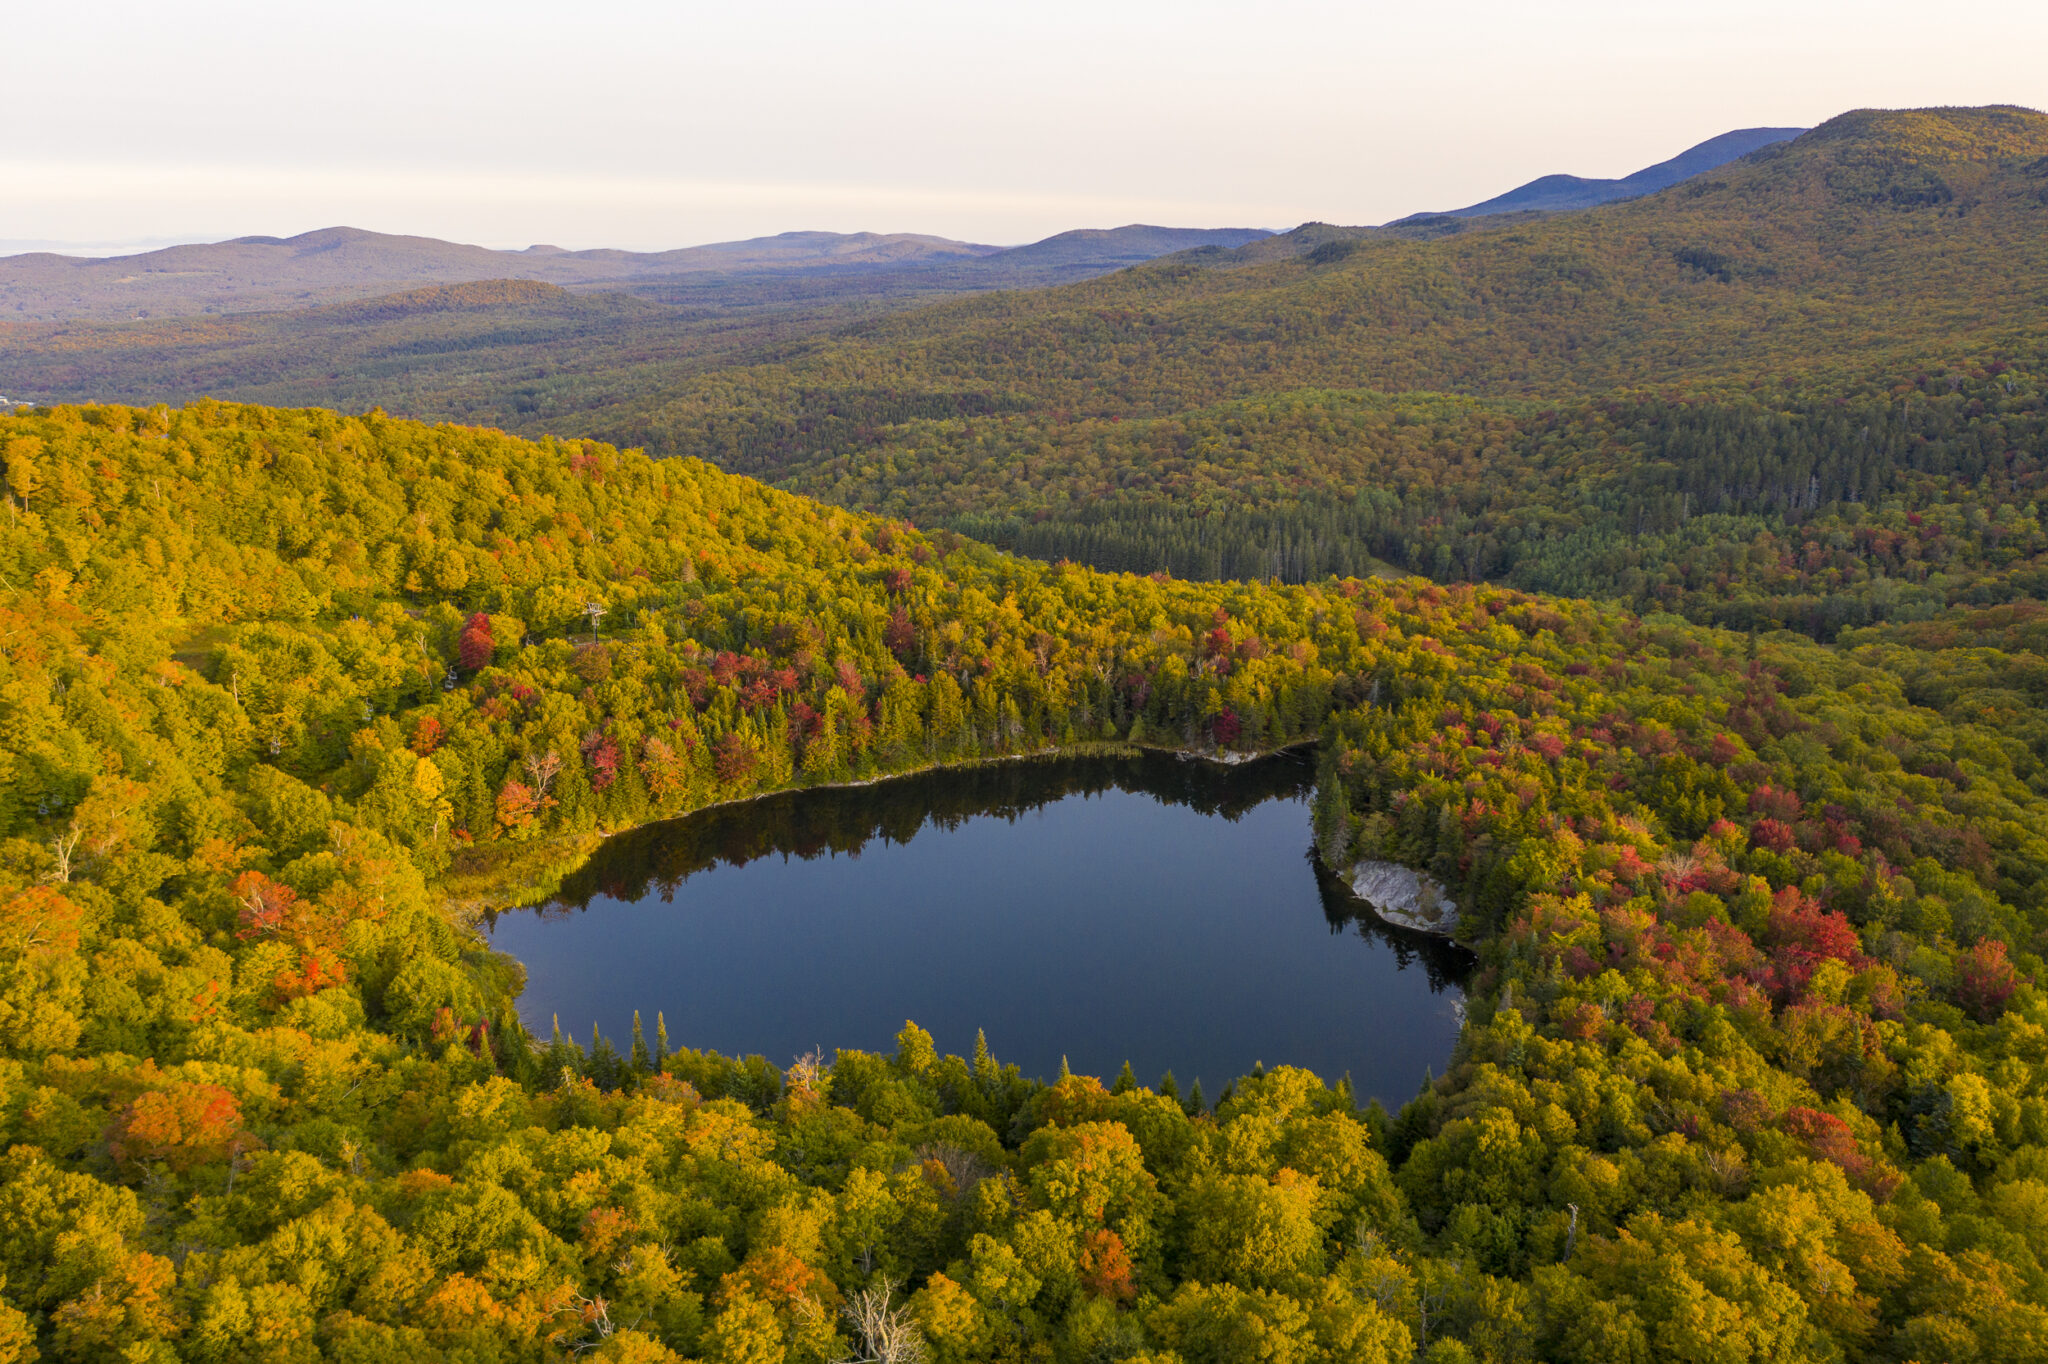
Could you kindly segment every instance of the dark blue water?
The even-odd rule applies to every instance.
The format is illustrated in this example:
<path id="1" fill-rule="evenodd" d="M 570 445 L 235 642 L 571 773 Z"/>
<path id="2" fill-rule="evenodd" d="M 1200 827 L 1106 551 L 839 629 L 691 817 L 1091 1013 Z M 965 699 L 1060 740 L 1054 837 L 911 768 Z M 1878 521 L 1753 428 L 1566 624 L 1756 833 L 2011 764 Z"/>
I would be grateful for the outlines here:
<path id="1" fill-rule="evenodd" d="M 648 827 L 611 839 L 548 907 L 497 916 L 493 944 L 527 965 L 523 1018 L 543 1038 L 557 1014 L 565 1031 L 587 1043 L 592 1021 L 623 1047 L 636 1007 L 650 1030 L 661 1011 L 673 1045 L 762 1054 L 779 1065 L 812 1048 L 888 1051 L 906 1018 L 932 1031 L 941 1050 L 969 1055 L 980 1027 L 998 1059 L 1050 1078 L 1065 1055 L 1075 1071 L 1111 1077 L 1127 1058 L 1147 1084 L 1171 1067 L 1183 1087 L 1199 1077 L 1210 1095 L 1257 1063 L 1302 1065 L 1393 1104 L 1412 1096 L 1428 1067 L 1443 1067 L 1458 1030 L 1463 954 L 1384 926 L 1310 857 L 1310 766 L 1289 756 L 1231 769 L 1155 756 L 1014 764 L 919 776 L 852 790 L 793 793 Z"/>

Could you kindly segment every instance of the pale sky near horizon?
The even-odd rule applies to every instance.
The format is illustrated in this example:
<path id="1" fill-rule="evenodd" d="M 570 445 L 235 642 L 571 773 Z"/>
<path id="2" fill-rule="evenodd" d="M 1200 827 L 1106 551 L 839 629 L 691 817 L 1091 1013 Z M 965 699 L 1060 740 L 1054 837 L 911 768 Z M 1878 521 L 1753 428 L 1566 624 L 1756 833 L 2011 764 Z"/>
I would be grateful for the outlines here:
<path id="1" fill-rule="evenodd" d="M 969 6 L 914 0 L 735 4 L 594 0 L 573 7 L 522 0 L 360 0 L 345 9 L 230 0 L 74 0 L 11 13 L 2 34 L 11 58 L 0 95 L 0 250 L 111 250 L 250 234 L 284 235 L 339 224 L 510 247 L 538 243 L 656 249 L 798 229 L 914 231 L 1007 245 L 1072 227 L 1133 223 L 1284 228 L 1309 219 L 1361 224 L 1474 202 L 1547 172 L 1620 176 L 1734 127 L 1810 125 L 1851 107 L 2005 103 L 2048 107 L 2048 4 L 2008 7 L 1963 24 L 1916 0 L 1709 0 L 1684 6 L 1617 1 L 1441 0 L 1435 4 L 1117 0 Z"/>

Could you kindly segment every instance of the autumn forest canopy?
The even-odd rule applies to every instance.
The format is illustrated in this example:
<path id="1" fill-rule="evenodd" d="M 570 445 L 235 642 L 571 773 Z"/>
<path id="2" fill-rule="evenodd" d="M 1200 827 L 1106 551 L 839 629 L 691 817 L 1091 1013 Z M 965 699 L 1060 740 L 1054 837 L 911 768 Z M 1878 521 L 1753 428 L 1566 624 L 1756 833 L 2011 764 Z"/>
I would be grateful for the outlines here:
<path id="1" fill-rule="evenodd" d="M 138 400 L 29 406 L 0 417 L 0 1361 L 816 1361 L 2033 1361 L 2048 1347 L 2048 116 L 1996 108 L 1852 114 L 1648 198 L 1578 212 L 1284 234 L 1056 287 L 689 329 L 645 301 L 508 284 L 262 318 L 0 327 L 24 366 Z M 521 965 L 484 944 L 479 915 L 550 894 L 606 834 L 758 794 L 1057 751 L 1251 755 L 1296 745 L 1315 753 L 1314 856 L 1331 872 L 1388 860 L 1441 884 L 1476 963 L 1456 1053 L 1392 1112 L 1335 1078 L 1275 1065 L 1208 1095 L 1148 1076 L 1026 1075 L 980 1044 L 955 1056 L 907 1020 L 892 1052 L 725 1057 L 647 1017 L 628 1037 L 527 1030 Z"/>

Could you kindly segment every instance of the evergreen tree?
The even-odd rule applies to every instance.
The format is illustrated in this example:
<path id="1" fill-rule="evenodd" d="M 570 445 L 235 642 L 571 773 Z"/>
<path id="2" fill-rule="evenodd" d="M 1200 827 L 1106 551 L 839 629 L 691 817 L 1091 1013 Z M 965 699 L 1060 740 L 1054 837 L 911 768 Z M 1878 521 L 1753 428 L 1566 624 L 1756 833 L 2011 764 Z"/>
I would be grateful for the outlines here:
<path id="1" fill-rule="evenodd" d="M 564 1035 L 557 1015 L 553 1021 L 551 1040 L 542 1060 L 541 1070 L 546 1077 L 579 1076 L 587 1073 L 587 1057 L 572 1038 Z"/>
<path id="2" fill-rule="evenodd" d="M 653 1067 L 647 1044 L 643 1032 L 640 1012 L 636 1009 L 633 1016 L 628 1064 L 631 1071 L 636 1075 L 643 1075 L 649 1073 Z"/>
<path id="3" fill-rule="evenodd" d="M 492 1054 L 507 1073 L 524 1084 L 531 1084 L 537 1072 L 537 1058 L 532 1038 L 520 1020 L 514 999 L 508 995 L 498 1008 L 496 1021 L 491 1030 Z"/>
<path id="4" fill-rule="evenodd" d="M 1361 1119 L 1371 1135 L 1371 1145 L 1383 1153 L 1388 1152 L 1388 1139 L 1391 1120 L 1382 1102 L 1376 1096 L 1369 1100 L 1361 1115 Z"/>
<path id="5" fill-rule="evenodd" d="M 1341 870 L 1349 863 L 1352 837 L 1351 812 L 1346 783 L 1339 778 L 1334 764 L 1326 756 L 1319 772 L 1313 817 L 1318 853 L 1324 865 L 1333 870 Z"/>
<path id="6" fill-rule="evenodd" d="M 610 1040 L 601 1036 L 597 1024 L 592 1025 L 592 1042 L 589 1050 L 586 1074 L 603 1091 L 614 1092 L 623 1086 L 627 1072 L 626 1063 Z"/>

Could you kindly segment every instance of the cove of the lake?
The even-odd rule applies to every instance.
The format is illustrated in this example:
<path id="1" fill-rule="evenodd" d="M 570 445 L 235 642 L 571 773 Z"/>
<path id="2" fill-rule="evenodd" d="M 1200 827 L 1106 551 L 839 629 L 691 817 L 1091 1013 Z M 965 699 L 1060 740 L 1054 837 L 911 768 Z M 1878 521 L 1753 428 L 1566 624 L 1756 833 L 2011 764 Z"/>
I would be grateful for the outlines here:
<path id="1" fill-rule="evenodd" d="M 637 1008 L 651 1040 L 658 1011 L 673 1045 L 764 1056 L 779 1065 L 814 1049 L 888 1050 L 906 1018 L 932 1032 L 940 1049 L 970 1056 L 979 1027 L 998 1060 L 1050 1079 L 1065 1056 L 1075 1071 L 1111 1078 L 1127 1059 L 1146 1085 L 1170 1068 L 1183 1088 L 1199 1077 L 1210 1098 L 1256 1063 L 1304 1065 L 1331 1080 L 1349 1072 L 1358 1093 L 1398 1105 L 1449 1058 L 1460 1022 L 1465 953 L 1382 923 L 1311 856 L 1312 764 L 1292 754 L 1234 766 L 1148 755 L 1018 762 L 922 774 L 861 787 L 791 792 L 644 827 L 609 839 L 548 905 L 496 915 L 492 943 L 526 965 L 522 1017 L 544 1039 L 558 1016 L 565 1033 L 587 1044 L 593 1022 L 623 1050 Z"/>

